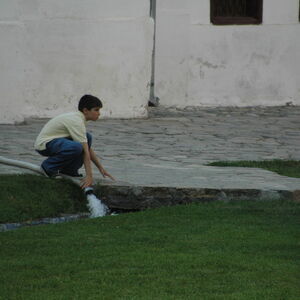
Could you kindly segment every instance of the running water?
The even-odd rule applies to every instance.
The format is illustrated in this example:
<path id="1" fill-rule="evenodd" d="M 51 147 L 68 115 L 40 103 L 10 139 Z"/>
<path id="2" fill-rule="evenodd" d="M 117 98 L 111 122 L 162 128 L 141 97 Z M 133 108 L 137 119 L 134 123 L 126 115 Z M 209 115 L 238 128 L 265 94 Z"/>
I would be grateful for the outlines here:
<path id="1" fill-rule="evenodd" d="M 88 187 L 89 188 L 85 188 L 85 193 L 87 197 L 88 203 L 87 205 L 91 214 L 90 213 L 90 218 L 102 217 L 108 214 L 109 210 L 107 206 L 103 203 L 102 203 L 100 199 L 99 199 L 94 195 L 93 190 L 92 188 Z"/>

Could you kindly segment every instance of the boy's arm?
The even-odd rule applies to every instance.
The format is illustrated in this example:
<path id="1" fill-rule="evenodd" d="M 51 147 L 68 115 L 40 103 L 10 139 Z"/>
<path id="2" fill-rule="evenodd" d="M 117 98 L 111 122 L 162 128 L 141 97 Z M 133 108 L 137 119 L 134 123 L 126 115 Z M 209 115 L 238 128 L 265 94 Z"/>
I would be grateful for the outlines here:
<path id="1" fill-rule="evenodd" d="M 81 187 L 84 188 L 85 188 L 93 184 L 93 177 L 92 173 L 91 160 L 89 148 L 87 143 L 82 143 L 84 153 L 83 154 L 83 159 L 86 175 L 86 176 L 81 182 Z"/>
<path id="2" fill-rule="evenodd" d="M 90 157 L 93 162 L 99 170 L 103 176 L 104 177 L 109 177 L 110 179 L 115 180 L 113 176 L 112 176 L 104 169 L 95 153 L 91 147 L 90 149 Z"/>

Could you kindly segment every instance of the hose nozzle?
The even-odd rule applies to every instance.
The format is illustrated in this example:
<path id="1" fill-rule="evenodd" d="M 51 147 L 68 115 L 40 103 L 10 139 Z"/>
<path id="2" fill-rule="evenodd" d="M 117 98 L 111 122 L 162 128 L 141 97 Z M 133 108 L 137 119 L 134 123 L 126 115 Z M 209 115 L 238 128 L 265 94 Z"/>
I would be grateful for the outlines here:
<path id="1" fill-rule="evenodd" d="M 84 191 L 85 195 L 93 194 L 94 193 L 94 189 L 91 187 L 88 187 L 84 188 Z"/>

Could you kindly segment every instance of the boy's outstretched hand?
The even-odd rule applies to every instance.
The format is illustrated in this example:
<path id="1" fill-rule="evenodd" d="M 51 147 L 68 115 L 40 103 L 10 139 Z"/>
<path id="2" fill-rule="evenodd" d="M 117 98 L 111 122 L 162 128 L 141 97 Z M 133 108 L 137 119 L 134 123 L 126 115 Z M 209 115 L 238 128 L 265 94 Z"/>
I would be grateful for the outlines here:
<path id="1" fill-rule="evenodd" d="M 93 180 L 92 176 L 87 176 L 81 180 L 80 185 L 82 189 L 83 189 L 92 185 L 93 185 Z M 101 168 L 100 171 L 103 177 L 106 178 L 104 177 L 108 177 L 112 180 L 115 181 L 115 178 L 108 173 L 105 169 Z"/>
<path id="2" fill-rule="evenodd" d="M 108 177 L 112 180 L 115 181 L 115 178 L 112 176 L 104 169 L 95 153 L 91 147 L 90 149 L 90 156 L 92 161 L 96 166 L 104 178 L 107 177 Z"/>
<path id="3" fill-rule="evenodd" d="M 108 177 L 112 180 L 115 181 L 115 178 L 108 173 L 104 168 L 100 168 L 102 169 L 99 169 L 103 177 L 106 178 L 104 177 Z"/>

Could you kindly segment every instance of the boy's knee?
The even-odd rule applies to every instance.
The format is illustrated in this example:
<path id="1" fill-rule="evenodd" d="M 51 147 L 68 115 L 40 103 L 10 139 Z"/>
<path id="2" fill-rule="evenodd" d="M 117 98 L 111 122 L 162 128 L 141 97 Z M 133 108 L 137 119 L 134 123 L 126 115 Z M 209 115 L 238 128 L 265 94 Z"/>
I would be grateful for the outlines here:
<path id="1" fill-rule="evenodd" d="M 83 152 L 83 148 L 82 144 L 78 142 L 74 142 L 73 144 L 72 142 L 72 148 L 71 150 L 74 155 L 79 155 Z"/>

